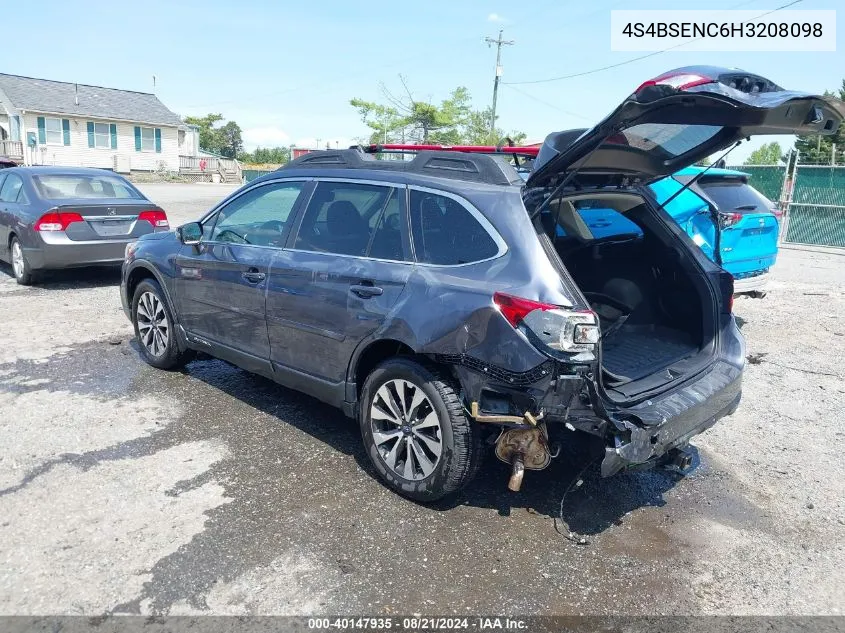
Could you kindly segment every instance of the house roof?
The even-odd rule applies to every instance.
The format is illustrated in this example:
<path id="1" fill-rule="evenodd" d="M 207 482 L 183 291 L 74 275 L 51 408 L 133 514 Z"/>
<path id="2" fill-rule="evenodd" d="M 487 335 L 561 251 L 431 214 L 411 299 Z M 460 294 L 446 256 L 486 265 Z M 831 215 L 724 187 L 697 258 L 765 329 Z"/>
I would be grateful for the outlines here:
<path id="1" fill-rule="evenodd" d="M 171 126 L 183 126 L 181 119 L 164 105 L 154 94 L 19 76 L 0 73 L 0 89 L 15 109 L 39 112 L 72 115 Z"/>

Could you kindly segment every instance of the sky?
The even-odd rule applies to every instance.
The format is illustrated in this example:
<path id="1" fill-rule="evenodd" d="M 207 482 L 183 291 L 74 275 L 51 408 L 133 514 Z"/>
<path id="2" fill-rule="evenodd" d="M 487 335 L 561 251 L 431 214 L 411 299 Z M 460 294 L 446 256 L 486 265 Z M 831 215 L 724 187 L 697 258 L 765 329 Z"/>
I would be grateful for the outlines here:
<path id="1" fill-rule="evenodd" d="M 802 0 L 790 9 L 839 9 L 837 52 L 731 53 L 686 52 L 681 48 L 635 61 L 642 53 L 610 52 L 609 26 L 611 9 L 759 9 L 761 14 L 784 4 L 786 0 L 591 0 L 537 0 L 530 2 L 356 0 L 315 2 L 188 0 L 146 0 L 142 3 L 44 0 L 15 4 L 14 22 L 31 28 L 4 29 L 4 54 L 0 72 L 156 93 L 166 106 L 181 116 L 218 112 L 241 125 L 246 148 L 286 145 L 313 146 L 317 141 L 345 146 L 370 133 L 348 101 L 354 97 L 384 102 L 383 89 L 399 96 L 406 95 L 401 76 L 415 100 L 439 102 L 458 86 L 466 86 L 479 110 L 491 104 L 496 52 L 483 41 L 504 28 L 504 38 L 515 43 L 502 49 L 503 76 L 498 99 L 499 127 L 525 132 L 533 142 L 556 130 L 590 126 L 602 118 L 645 80 L 675 67 L 703 64 L 744 68 L 791 90 L 820 91 L 838 89 L 845 74 L 845 50 L 842 0 Z M 729 162 L 739 162 L 767 138 L 753 140 L 735 151 Z M 524 83 L 588 71 L 617 63 L 621 66 L 559 81 Z M 791 137 L 781 143 L 791 147 Z"/>

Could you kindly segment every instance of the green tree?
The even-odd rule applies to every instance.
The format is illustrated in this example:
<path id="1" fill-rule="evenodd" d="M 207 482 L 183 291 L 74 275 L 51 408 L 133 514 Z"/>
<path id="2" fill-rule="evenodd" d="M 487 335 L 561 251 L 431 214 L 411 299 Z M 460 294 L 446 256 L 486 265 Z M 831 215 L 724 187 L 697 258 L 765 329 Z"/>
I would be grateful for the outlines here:
<path id="1" fill-rule="evenodd" d="M 796 140 L 794 148 L 799 152 L 799 164 L 831 164 L 833 158 L 833 162 L 838 165 L 845 165 L 845 126 L 840 126 L 836 134 L 829 136 L 812 135 L 806 136 L 799 136 Z M 843 79 L 838 94 L 826 91 L 825 96 L 837 96 L 841 99 L 845 99 L 845 79 Z M 833 155 L 835 145 L 835 158 Z"/>
<path id="2" fill-rule="evenodd" d="M 242 152 L 238 154 L 238 158 L 241 162 L 259 164 L 282 164 L 287 163 L 290 159 L 290 149 L 286 147 L 265 148 L 257 147 L 252 153 Z"/>
<path id="3" fill-rule="evenodd" d="M 771 142 L 763 145 L 751 153 L 748 158 L 744 161 L 744 165 L 778 165 L 783 159 L 783 152 L 778 142 Z"/>
<path id="4" fill-rule="evenodd" d="M 229 158 L 235 158 L 243 149 L 242 132 L 240 127 L 235 121 L 229 121 L 220 128 L 215 130 L 219 145 L 219 153 Z"/>
<path id="5" fill-rule="evenodd" d="M 403 101 L 384 91 L 388 104 L 372 102 L 357 98 L 350 100 L 350 104 L 357 109 L 364 123 L 373 130 L 370 139 L 371 143 L 394 143 L 398 142 L 432 144 L 506 144 L 509 138 L 515 144 L 525 139 L 525 134 L 520 132 L 507 133 L 497 128 L 492 134 L 490 130 L 491 109 L 477 110 L 473 108 L 470 93 L 465 87 L 457 87 L 439 104 L 415 100 L 406 85 L 407 100 Z"/>
<path id="6" fill-rule="evenodd" d="M 199 129 L 199 140 L 200 148 L 207 151 L 215 153 L 220 153 L 221 145 L 221 139 L 217 129 L 214 128 L 215 124 L 223 120 L 222 114 L 210 114 L 203 117 L 192 116 L 188 116 L 184 119 L 187 124 L 196 125 Z"/>

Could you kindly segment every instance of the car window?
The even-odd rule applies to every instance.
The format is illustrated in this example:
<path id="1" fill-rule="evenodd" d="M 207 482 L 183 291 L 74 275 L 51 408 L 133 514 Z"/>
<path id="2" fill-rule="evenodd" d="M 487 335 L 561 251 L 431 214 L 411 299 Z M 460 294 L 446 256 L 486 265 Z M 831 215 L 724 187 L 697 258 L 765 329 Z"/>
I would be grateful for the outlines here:
<path id="1" fill-rule="evenodd" d="M 727 212 L 735 211 L 768 212 L 772 210 L 773 203 L 751 186 L 739 180 L 724 179 L 699 182 L 699 186 L 716 205 L 720 211 Z"/>
<path id="2" fill-rule="evenodd" d="M 336 182 L 319 182 L 305 212 L 295 243 L 296 249 L 359 256 L 364 256 L 401 261 L 406 259 L 402 242 L 404 188 L 360 183 Z"/>
<path id="3" fill-rule="evenodd" d="M 722 126 L 652 123 L 645 123 L 630 127 L 604 141 L 605 145 L 623 145 L 645 151 L 659 153 L 666 157 L 672 157 L 679 156 L 699 146 L 712 138 L 722 130 Z"/>
<path id="4" fill-rule="evenodd" d="M 119 176 L 72 174 L 40 174 L 33 177 L 33 181 L 41 197 L 47 199 L 81 199 L 106 198 L 129 199 L 145 199 L 143 195 L 128 182 Z"/>
<path id="5" fill-rule="evenodd" d="M 204 226 L 204 236 L 211 241 L 258 245 L 263 246 L 283 246 L 286 233 L 292 218 L 291 213 L 305 182 L 268 183 L 248 191 L 221 208 L 208 225 L 214 224 L 209 232 L 208 226 Z"/>
<path id="6" fill-rule="evenodd" d="M 23 185 L 22 179 L 17 174 L 9 174 L 0 188 L 0 201 L 7 202 L 18 202 Z"/>
<path id="7" fill-rule="evenodd" d="M 489 233 L 465 206 L 453 198 L 429 192 L 412 189 L 410 195 L 410 208 L 413 240 L 417 262 L 442 265 L 455 265 L 481 261 L 496 256 L 499 251 L 499 247 Z"/>

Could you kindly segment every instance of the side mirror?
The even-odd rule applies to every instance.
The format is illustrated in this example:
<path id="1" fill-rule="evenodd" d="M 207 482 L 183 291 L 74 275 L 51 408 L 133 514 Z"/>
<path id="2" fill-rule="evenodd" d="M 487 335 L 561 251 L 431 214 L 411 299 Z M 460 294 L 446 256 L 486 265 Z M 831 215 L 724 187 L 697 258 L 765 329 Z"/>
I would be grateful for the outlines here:
<path id="1" fill-rule="evenodd" d="M 194 245 L 199 244 L 202 238 L 203 228 L 199 222 L 192 222 L 181 226 L 177 229 L 178 235 L 181 242 L 186 245 Z"/>

